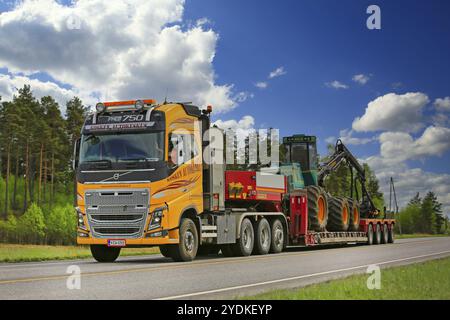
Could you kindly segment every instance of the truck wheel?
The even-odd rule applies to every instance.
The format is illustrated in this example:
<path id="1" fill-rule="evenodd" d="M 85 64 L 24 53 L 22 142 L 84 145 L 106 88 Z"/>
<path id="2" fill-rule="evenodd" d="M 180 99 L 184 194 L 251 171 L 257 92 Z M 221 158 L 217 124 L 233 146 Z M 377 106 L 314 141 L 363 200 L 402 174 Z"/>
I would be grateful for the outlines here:
<path id="1" fill-rule="evenodd" d="M 258 220 L 256 224 L 255 243 L 253 251 L 253 254 L 263 255 L 268 254 L 271 246 L 271 229 L 268 221 L 264 218 L 263 218 L 259 220 Z"/>
<path id="2" fill-rule="evenodd" d="M 221 245 L 220 248 L 221 251 L 223 256 L 226 257 L 233 257 L 234 255 L 234 253 L 233 248 L 231 244 L 223 244 L 225 245 Z"/>
<path id="3" fill-rule="evenodd" d="M 374 225 L 370 224 L 368 225 L 368 229 L 367 233 L 368 239 L 367 243 L 368 245 L 372 245 L 373 243 L 374 237 L 373 226 Z"/>
<path id="4" fill-rule="evenodd" d="M 359 230 L 360 216 L 360 210 L 358 202 L 355 200 L 351 198 L 347 199 L 349 205 L 350 215 L 349 230 L 352 231 L 357 231 Z"/>
<path id="5" fill-rule="evenodd" d="M 350 218 L 350 214 L 349 207 L 347 200 L 343 198 L 335 197 L 330 196 L 328 200 L 329 206 L 329 218 L 327 228 L 330 231 L 347 231 L 349 227 Z"/>
<path id="6" fill-rule="evenodd" d="M 236 256 L 248 256 L 252 253 L 254 245 L 254 230 L 252 224 L 248 218 L 244 218 L 241 225 L 240 237 L 237 241 L 237 243 L 233 245 L 233 251 Z"/>
<path id="7" fill-rule="evenodd" d="M 382 235 L 381 236 L 382 231 L 381 233 L 381 228 L 380 224 L 377 223 L 375 228 L 374 239 L 374 243 L 377 244 L 381 244 L 381 237 Z"/>
<path id="8" fill-rule="evenodd" d="M 167 258 L 171 258 L 171 250 L 172 248 L 170 247 L 174 245 L 161 245 L 160 247 L 159 245 L 160 252 L 163 256 Z"/>
<path id="9" fill-rule="evenodd" d="M 198 233 L 195 224 L 191 219 L 187 218 L 182 218 L 179 231 L 179 244 L 174 246 L 171 252 L 171 257 L 174 261 L 178 261 L 183 262 L 192 261 L 196 256 L 198 248 Z"/>
<path id="10" fill-rule="evenodd" d="M 389 233 L 388 227 L 387 224 L 383 224 L 382 232 L 381 243 L 386 244 L 388 243 Z"/>
<path id="11" fill-rule="evenodd" d="M 278 219 L 275 219 L 272 224 L 271 232 L 272 238 L 271 236 L 271 241 L 270 252 L 273 253 L 281 253 L 284 247 L 284 239 L 285 237 L 284 230 L 282 222 Z"/>
<path id="12" fill-rule="evenodd" d="M 328 204 L 326 195 L 324 190 L 317 186 L 307 186 L 308 208 L 308 226 L 310 230 L 319 231 L 324 231 L 327 224 L 328 216 Z"/>
<path id="13" fill-rule="evenodd" d="M 394 224 L 391 224 L 389 229 L 388 236 L 388 243 L 394 243 L 395 239 L 394 226 Z"/>
<path id="14" fill-rule="evenodd" d="M 90 248 L 92 255 L 96 261 L 101 262 L 114 262 L 120 254 L 121 248 L 113 247 L 108 247 L 104 245 L 90 245 Z"/>

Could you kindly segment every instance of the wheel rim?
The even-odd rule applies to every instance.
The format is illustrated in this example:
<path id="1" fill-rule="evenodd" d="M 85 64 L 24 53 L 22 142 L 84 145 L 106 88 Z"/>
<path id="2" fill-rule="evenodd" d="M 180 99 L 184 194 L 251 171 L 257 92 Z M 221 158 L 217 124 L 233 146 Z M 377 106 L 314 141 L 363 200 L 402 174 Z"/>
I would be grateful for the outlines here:
<path id="1" fill-rule="evenodd" d="M 358 209 L 356 208 L 354 208 L 353 213 L 353 217 L 354 225 L 357 226 L 359 225 L 359 218 Z"/>
<path id="2" fill-rule="evenodd" d="M 274 242 L 277 247 L 278 247 L 283 244 L 283 232 L 281 227 L 279 226 L 277 226 L 274 233 L 273 238 L 274 236 Z"/>
<path id="3" fill-rule="evenodd" d="M 325 216 L 325 202 L 323 198 L 323 197 L 320 196 L 318 199 L 318 219 L 320 224 L 322 224 L 324 222 Z"/>
<path id="4" fill-rule="evenodd" d="M 187 230 L 185 234 L 184 244 L 186 249 L 188 252 L 192 252 L 194 247 L 195 241 L 195 239 L 193 233 L 189 230 Z"/>
<path id="5" fill-rule="evenodd" d="M 243 238 L 243 244 L 246 249 L 250 249 L 251 245 L 251 240 L 252 242 L 251 235 L 251 231 L 248 227 L 244 229 Z"/>
<path id="6" fill-rule="evenodd" d="M 269 232 L 268 228 L 263 228 L 261 231 L 260 237 L 261 241 L 261 246 L 265 248 L 266 247 L 268 247 L 270 243 L 269 240 Z"/>
<path id="7" fill-rule="evenodd" d="M 348 224 L 348 220 L 349 216 L 348 214 L 348 210 L 347 206 L 344 205 L 342 213 L 342 216 L 344 224 Z"/>

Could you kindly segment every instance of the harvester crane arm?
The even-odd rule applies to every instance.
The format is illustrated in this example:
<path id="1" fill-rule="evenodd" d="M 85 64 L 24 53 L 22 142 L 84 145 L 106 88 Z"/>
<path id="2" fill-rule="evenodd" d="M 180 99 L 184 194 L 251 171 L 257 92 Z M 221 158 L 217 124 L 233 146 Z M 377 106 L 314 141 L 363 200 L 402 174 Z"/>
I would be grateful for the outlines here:
<path id="1" fill-rule="evenodd" d="M 335 171 L 339 168 L 341 164 L 345 162 L 349 167 L 355 169 L 357 173 L 357 177 L 361 184 L 363 196 L 363 200 L 367 202 L 369 207 L 369 212 L 380 212 L 375 206 L 371 197 L 366 188 L 365 183 L 366 182 L 365 171 L 356 158 L 350 151 L 343 143 L 341 139 L 338 139 L 335 146 L 335 150 L 328 161 L 321 165 L 318 176 L 318 182 L 319 186 L 324 186 L 324 181 L 329 174 Z"/>

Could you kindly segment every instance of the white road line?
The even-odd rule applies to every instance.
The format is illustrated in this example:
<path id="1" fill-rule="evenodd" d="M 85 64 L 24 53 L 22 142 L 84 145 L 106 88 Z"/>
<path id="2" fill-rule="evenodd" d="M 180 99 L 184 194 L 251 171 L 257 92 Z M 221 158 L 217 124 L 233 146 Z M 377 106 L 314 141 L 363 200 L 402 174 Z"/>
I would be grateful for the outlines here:
<path id="1" fill-rule="evenodd" d="M 292 277 L 250 284 L 230 287 L 198 292 L 191 293 L 174 296 L 170 296 L 156 299 L 154 300 L 168 300 L 185 298 L 228 291 L 253 287 L 283 282 L 292 280 L 296 280 L 330 274 L 359 269 L 366 268 L 371 265 L 382 265 L 399 262 L 439 255 L 450 253 L 450 250 L 444 251 L 435 253 L 405 258 L 387 261 L 373 263 L 352 267 L 322 272 Z"/>

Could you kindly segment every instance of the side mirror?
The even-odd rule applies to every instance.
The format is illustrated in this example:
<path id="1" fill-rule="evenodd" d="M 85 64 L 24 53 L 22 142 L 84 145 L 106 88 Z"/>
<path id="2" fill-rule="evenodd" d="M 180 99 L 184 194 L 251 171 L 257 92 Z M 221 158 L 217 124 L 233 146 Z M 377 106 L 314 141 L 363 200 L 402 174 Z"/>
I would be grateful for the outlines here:
<path id="1" fill-rule="evenodd" d="M 74 171 L 76 170 L 78 166 L 80 146 L 80 140 L 79 138 L 75 141 L 74 145 L 73 158 L 72 163 L 72 167 Z"/>

